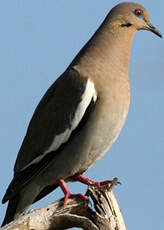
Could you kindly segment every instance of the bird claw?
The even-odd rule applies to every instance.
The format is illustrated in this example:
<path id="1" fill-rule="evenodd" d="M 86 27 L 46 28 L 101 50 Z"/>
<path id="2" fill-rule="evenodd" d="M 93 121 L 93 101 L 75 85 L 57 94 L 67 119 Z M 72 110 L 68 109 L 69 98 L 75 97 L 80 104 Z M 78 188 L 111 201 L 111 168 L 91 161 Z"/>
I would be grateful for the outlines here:
<path id="1" fill-rule="evenodd" d="M 72 198 L 81 197 L 81 198 L 86 200 L 87 198 L 88 200 L 88 197 L 80 193 L 78 194 L 74 194 L 70 193 L 70 192 L 64 180 L 63 179 L 59 179 L 58 181 L 59 185 L 64 193 L 65 195 L 64 200 L 64 204 L 65 206 L 69 198 Z"/>
<path id="2" fill-rule="evenodd" d="M 85 200 L 89 199 L 88 198 L 88 197 L 80 193 L 76 194 L 73 194 L 69 192 L 66 194 L 65 195 L 64 200 L 64 204 L 65 206 L 69 198 L 75 198 L 79 197 Z"/>
<path id="3" fill-rule="evenodd" d="M 112 180 L 107 180 L 105 181 L 99 182 L 95 182 L 95 185 L 99 188 L 108 184 L 111 184 L 112 182 Z"/>
<path id="4" fill-rule="evenodd" d="M 107 180 L 105 181 L 99 182 L 95 182 L 95 185 L 99 188 L 106 185 L 114 183 L 113 182 L 113 180 Z M 116 181 L 115 185 L 121 184 L 120 185 L 122 184 L 118 181 Z"/>
<path id="5" fill-rule="evenodd" d="M 89 185 L 93 186 L 97 186 L 98 188 L 102 188 L 101 187 L 106 185 L 111 184 L 111 187 L 113 183 L 113 185 L 122 184 L 119 182 L 118 181 L 116 177 L 114 180 L 108 180 L 100 182 L 96 182 L 88 178 L 83 176 L 83 175 L 79 173 L 75 175 L 74 178 L 78 181 L 89 186 Z M 64 200 L 64 204 L 65 206 L 69 198 L 74 198 L 79 197 L 85 200 L 89 198 L 88 197 L 80 193 L 76 194 L 74 194 L 70 193 L 70 192 L 64 180 L 63 179 L 59 179 L 58 181 L 59 185 L 64 193 L 65 195 Z"/>
<path id="6" fill-rule="evenodd" d="M 89 185 L 93 185 L 94 187 L 94 185 L 98 187 L 99 188 L 108 184 L 112 184 L 113 182 L 113 180 L 108 180 L 100 182 L 96 182 L 92 180 L 91 179 L 86 177 L 79 173 L 75 175 L 75 179 L 80 182 L 89 186 Z M 115 185 L 121 184 L 120 182 L 116 181 Z"/>

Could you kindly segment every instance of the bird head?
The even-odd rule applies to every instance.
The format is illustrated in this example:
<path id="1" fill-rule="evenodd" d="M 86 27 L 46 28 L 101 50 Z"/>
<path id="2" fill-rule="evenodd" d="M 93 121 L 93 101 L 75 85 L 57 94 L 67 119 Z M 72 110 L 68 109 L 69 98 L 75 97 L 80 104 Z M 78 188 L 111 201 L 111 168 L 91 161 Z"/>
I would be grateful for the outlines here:
<path id="1" fill-rule="evenodd" d="M 148 30 L 154 33 L 158 36 L 162 38 L 162 35 L 160 31 L 153 26 L 150 22 L 149 16 L 147 11 L 144 7 L 139 4 L 129 2 L 125 2 L 117 5 L 111 10 L 110 15 L 110 24 L 112 25 L 113 29 L 119 30 L 117 31 L 121 31 L 123 30 L 119 28 L 121 28 L 125 29 L 126 28 L 132 29 L 135 32 L 139 30 Z"/>

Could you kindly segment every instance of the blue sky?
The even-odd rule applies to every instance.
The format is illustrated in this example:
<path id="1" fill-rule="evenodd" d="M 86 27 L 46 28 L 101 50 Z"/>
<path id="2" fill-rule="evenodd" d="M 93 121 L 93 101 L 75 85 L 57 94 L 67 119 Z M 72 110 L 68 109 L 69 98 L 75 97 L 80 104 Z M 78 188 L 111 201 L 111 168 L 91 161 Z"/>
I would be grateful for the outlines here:
<path id="1" fill-rule="evenodd" d="M 81 1 L 73 0 L 66 1 L 49 0 L 45 1 L 37 0 L 17 0 L 13 1 L 0 0 L 0 74 L 1 78 L 0 91 L 1 104 L 0 117 L 0 143 L 1 149 L 0 172 L 0 197 L 2 198 L 13 174 L 13 168 L 17 154 L 25 134 L 28 123 L 36 106 L 47 89 L 59 75 L 63 72 L 74 57 L 95 31 L 111 8 L 121 1 L 103 0 L 85 0 Z M 164 128 L 164 57 L 164 41 L 148 31 L 141 31 L 136 34 L 132 44 L 130 67 L 131 97 L 131 104 L 127 122 L 120 136 L 105 157 L 85 174 L 95 180 L 110 179 L 117 176 L 123 184 L 113 189 L 122 210 L 127 228 L 135 230 L 142 229 L 157 230 L 163 230 L 164 222 L 163 198 L 164 190 L 164 177 L 163 168 L 164 156 L 163 152 L 164 136 L 163 132 Z M 152 23 L 164 33 L 163 15 L 164 1 L 143 0 L 138 2 L 148 9 Z M 62 191 L 58 189 L 36 204 L 34 208 L 44 206 L 63 196 Z M 68 185 L 72 192 L 86 192 L 86 186 L 75 183 Z M 0 223 L 3 218 L 7 205 L 0 205 Z"/>

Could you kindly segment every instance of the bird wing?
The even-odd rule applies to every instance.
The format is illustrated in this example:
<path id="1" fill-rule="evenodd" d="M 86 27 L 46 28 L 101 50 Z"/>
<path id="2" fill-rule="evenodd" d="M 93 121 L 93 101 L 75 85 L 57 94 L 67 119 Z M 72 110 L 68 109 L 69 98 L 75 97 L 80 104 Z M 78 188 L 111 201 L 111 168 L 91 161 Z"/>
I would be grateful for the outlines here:
<path id="1" fill-rule="evenodd" d="M 90 81 L 88 77 L 81 76 L 79 72 L 75 68 L 71 67 L 66 70 L 47 91 L 38 105 L 35 111 L 28 127 L 27 132 L 17 157 L 14 169 L 14 177 L 7 190 L 2 202 L 5 202 L 16 194 L 22 186 L 23 186 L 36 175 L 38 175 L 42 170 L 46 168 L 58 152 L 58 150 L 64 146 L 64 144 L 68 142 L 74 131 L 78 129 L 83 119 L 90 111 L 89 109 L 91 105 L 95 103 L 97 96 L 94 84 Z"/>

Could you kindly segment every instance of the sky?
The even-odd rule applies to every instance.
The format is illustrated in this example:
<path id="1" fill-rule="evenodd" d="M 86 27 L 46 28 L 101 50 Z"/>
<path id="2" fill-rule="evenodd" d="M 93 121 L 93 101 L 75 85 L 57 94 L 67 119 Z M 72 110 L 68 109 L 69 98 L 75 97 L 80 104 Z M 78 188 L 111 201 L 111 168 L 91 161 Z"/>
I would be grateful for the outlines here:
<path id="1" fill-rule="evenodd" d="M 13 169 L 16 157 L 26 132 L 27 127 L 35 108 L 47 89 L 60 75 L 67 67 L 75 56 L 96 30 L 112 7 L 122 1 L 106 0 L 85 0 L 81 1 L 73 0 L 66 1 L 49 0 L 45 1 L 37 0 L 16 0 L 12 1 L 6 0 L 0 0 L 0 77 L 1 81 L 0 88 L 0 144 L 1 148 L 0 159 L 0 198 L 2 198 L 13 175 Z M 164 197 L 164 175 L 163 171 L 164 153 L 163 147 L 164 141 L 164 105 L 164 41 L 148 31 L 140 31 L 134 36 L 131 52 L 130 68 L 131 102 L 129 114 L 125 125 L 118 139 L 107 154 L 93 167 L 85 175 L 97 181 L 118 177 L 122 185 L 116 187 L 114 191 L 122 211 L 127 229 L 139 230 L 137 229 L 163 230 L 164 222 Z M 164 1 L 140 0 L 137 1 L 148 9 L 151 21 L 160 31 L 164 33 L 163 13 Z M 34 208 L 42 207 L 64 196 L 62 190 L 58 189 L 32 207 Z M 69 183 L 69 188 L 73 193 L 85 192 L 87 188 L 79 183 Z M 0 204 L 0 221 L 1 223 L 7 206 Z"/>

